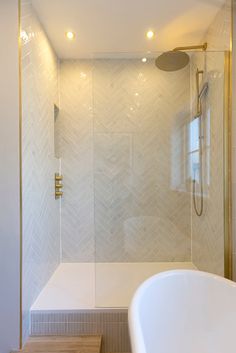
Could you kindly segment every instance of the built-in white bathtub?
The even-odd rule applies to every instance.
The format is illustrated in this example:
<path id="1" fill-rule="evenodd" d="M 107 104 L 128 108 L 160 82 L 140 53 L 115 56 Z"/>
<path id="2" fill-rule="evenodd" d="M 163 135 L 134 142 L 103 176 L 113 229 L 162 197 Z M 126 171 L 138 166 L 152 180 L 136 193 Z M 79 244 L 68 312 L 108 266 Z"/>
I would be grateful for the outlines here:
<path id="1" fill-rule="evenodd" d="M 132 353 L 235 353 L 236 303 L 236 284 L 223 278 L 210 274 L 198 271 L 176 270 L 178 271 L 169 271 L 153 276 L 142 284 L 135 294 L 129 309 L 129 325 L 132 349 Z"/>
<path id="2" fill-rule="evenodd" d="M 154 274 L 162 271 L 179 268 L 194 268 L 193 264 L 188 262 L 172 263 L 65 263 L 60 265 L 38 297 L 31 309 L 31 326 L 30 331 L 32 335 L 70 335 L 93 334 L 102 334 L 103 338 L 102 353 L 117 352 L 131 352 L 128 328 L 128 307 L 135 291 L 142 282 Z"/>
<path id="3" fill-rule="evenodd" d="M 146 263 L 61 263 L 32 306 L 32 310 L 68 310 L 91 309 L 103 307 L 108 308 L 128 308 L 132 297 L 139 285 L 148 278 L 153 275 L 160 272 L 173 269 L 195 269 L 195 266 L 190 262 L 150 262 Z"/>

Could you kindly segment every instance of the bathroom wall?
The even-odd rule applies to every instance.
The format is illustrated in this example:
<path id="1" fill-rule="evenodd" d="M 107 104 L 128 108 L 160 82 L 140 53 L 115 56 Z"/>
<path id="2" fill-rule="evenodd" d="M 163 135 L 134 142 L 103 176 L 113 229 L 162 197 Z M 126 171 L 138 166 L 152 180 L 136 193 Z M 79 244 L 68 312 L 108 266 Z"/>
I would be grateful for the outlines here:
<path id="1" fill-rule="evenodd" d="M 212 272 L 217 274 L 224 275 L 224 198 L 223 149 L 224 89 L 224 51 L 230 49 L 231 11 L 231 4 L 228 0 L 217 15 L 203 40 L 208 42 L 208 50 L 219 51 L 202 54 L 194 54 L 191 61 L 192 95 L 192 116 L 196 110 L 196 102 L 194 99 L 196 93 L 195 86 L 195 76 L 197 67 L 204 70 L 203 80 L 209 82 L 209 89 L 204 110 L 205 114 L 204 123 L 204 158 L 203 162 L 204 166 L 204 211 L 201 217 L 196 216 L 194 209 L 192 204 L 192 259 L 194 264 L 201 270 Z"/>
<path id="2" fill-rule="evenodd" d="M 225 4 L 223 5 L 221 9 L 216 16 L 209 28 L 204 38 L 202 39 L 205 40 L 208 44 L 208 50 L 212 51 L 215 50 L 219 51 L 230 50 L 231 46 L 231 10 L 232 6 L 231 4 L 231 0 L 225 0 Z"/>
<path id="3" fill-rule="evenodd" d="M 17 0 L 0 1 L 0 9 L 1 19 L 0 24 L 1 56 L 0 75 L 1 79 L 0 92 L 0 115 L 1 119 L 0 138 L 1 143 L 0 154 L 0 163 L 1 167 L 0 180 L 0 248 L 0 353 L 6 353 L 19 349 L 20 339 L 20 235 L 21 231 L 20 194 L 20 134 L 19 77 L 19 59 L 18 36 L 19 21 L 18 4 Z"/>
<path id="4" fill-rule="evenodd" d="M 62 258 L 63 262 L 98 261 L 102 262 L 151 261 L 190 261 L 190 197 L 185 172 L 186 157 L 185 152 L 187 122 L 189 118 L 190 83 L 189 68 L 175 73 L 163 73 L 155 67 L 154 60 L 150 60 L 146 63 L 133 59 L 106 59 L 102 60 L 65 60 L 60 63 L 60 152 L 64 177 L 64 196 L 62 202 Z"/>
<path id="5" fill-rule="evenodd" d="M 198 60 L 206 59 L 202 63 L 212 86 L 210 97 L 212 123 L 211 130 L 211 183 L 208 191 L 207 212 L 200 221 L 189 208 L 191 196 L 187 192 L 189 187 L 186 166 L 186 119 L 188 93 L 187 84 L 187 76 L 183 79 L 180 72 L 174 74 L 162 73 L 156 69 L 151 61 L 146 64 L 133 60 L 86 60 L 62 61 L 60 69 L 60 120 L 61 128 L 60 145 L 65 188 L 62 204 L 62 258 L 64 262 L 93 261 L 180 261 L 189 259 L 190 247 L 189 228 L 192 223 L 192 259 L 199 268 L 222 274 L 223 267 L 223 183 L 218 161 L 222 161 L 222 136 L 216 133 L 222 122 L 220 115 L 222 111 L 223 81 L 223 55 L 207 54 L 207 58 L 201 52 L 201 59 L 193 60 L 192 71 Z M 220 51 L 228 50 L 230 45 L 230 0 L 228 0 L 219 12 L 203 39 L 207 41 L 209 50 Z M 178 93 L 183 93 L 185 100 L 180 109 L 177 101 Z M 220 189 L 217 196 L 214 191 L 218 185 Z M 214 223 L 215 218 L 219 219 L 217 228 Z M 218 160 L 212 159 L 215 154 Z"/>
<path id="6" fill-rule="evenodd" d="M 22 29 L 21 33 L 22 41 L 22 108 L 23 112 L 22 141 L 23 158 L 22 162 L 23 174 L 23 273 L 23 338 L 27 338 L 29 326 L 29 310 L 33 302 L 56 268 L 59 263 L 60 257 L 59 220 L 59 203 L 55 201 L 54 192 L 54 174 L 58 169 L 58 162 L 54 157 L 54 103 L 58 103 L 57 76 L 58 60 L 32 8 L 30 1 L 22 0 Z"/>
<path id="7" fill-rule="evenodd" d="M 61 219 L 62 253 L 62 262 L 94 262 L 94 210 L 93 167 L 93 112 L 92 107 L 93 103 L 92 94 L 92 68 L 91 61 L 83 60 L 79 61 L 67 60 L 60 63 L 60 100 L 59 129 L 60 133 L 59 144 L 59 152 L 62 158 L 62 169 L 64 178 L 63 182 L 64 186 L 64 194 L 62 202 Z"/>

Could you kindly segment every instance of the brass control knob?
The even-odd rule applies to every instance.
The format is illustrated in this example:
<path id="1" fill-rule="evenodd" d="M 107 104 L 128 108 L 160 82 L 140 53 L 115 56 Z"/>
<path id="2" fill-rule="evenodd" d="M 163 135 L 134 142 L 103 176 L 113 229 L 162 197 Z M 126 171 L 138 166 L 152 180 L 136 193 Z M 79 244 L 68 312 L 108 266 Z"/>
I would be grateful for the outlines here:
<path id="1" fill-rule="evenodd" d="M 60 191 L 56 191 L 55 193 L 56 197 L 61 197 L 63 194 L 64 193 Z"/>

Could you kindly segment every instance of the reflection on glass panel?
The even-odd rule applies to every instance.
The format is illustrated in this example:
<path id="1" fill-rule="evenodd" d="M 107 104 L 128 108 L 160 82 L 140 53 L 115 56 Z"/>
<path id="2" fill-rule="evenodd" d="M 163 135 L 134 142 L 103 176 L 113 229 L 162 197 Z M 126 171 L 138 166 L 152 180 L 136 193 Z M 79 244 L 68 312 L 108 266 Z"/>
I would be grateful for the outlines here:
<path id="1" fill-rule="evenodd" d="M 198 184 L 200 179 L 200 152 L 199 135 L 202 139 L 202 166 L 204 183 L 209 186 L 210 182 L 210 125 L 211 123 L 210 119 L 211 113 L 209 108 L 205 114 L 204 112 L 202 117 L 196 118 L 189 123 L 188 152 L 188 176 L 191 180 L 195 180 Z M 200 119 L 202 119 L 202 129 L 201 134 L 199 130 L 200 124 Z M 204 188 L 204 194 L 206 195 L 208 192 L 208 188 Z"/>
<path id="2" fill-rule="evenodd" d="M 188 124 L 186 122 L 186 117 L 180 117 L 178 122 L 173 129 L 171 139 L 171 189 L 176 190 L 182 191 L 186 191 L 186 162 L 187 138 L 188 134 L 186 133 L 188 128 Z"/>
<path id="3" fill-rule="evenodd" d="M 189 129 L 190 129 L 189 136 L 190 136 L 189 141 L 189 152 L 191 152 L 195 151 L 199 149 L 199 118 L 196 118 L 190 122 Z"/>
<path id="4" fill-rule="evenodd" d="M 210 148 L 211 143 L 210 139 L 211 131 L 211 114 L 210 107 L 207 111 L 206 117 L 205 128 L 205 171 L 206 169 L 205 174 L 206 184 L 209 185 L 210 185 L 210 153 L 211 149 Z"/>
<path id="5" fill-rule="evenodd" d="M 199 166 L 200 168 L 199 162 L 200 164 L 199 157 L 199 133 L 200 135 L 199 128 L 200 125 L 199 118 L 195 118 L 197 119 L 192 120 L 189 125 L 189 144 L 188 148 L 189 160 L 189 175 L 188 175 L 191 180 L 196 180 L 194 181 L 199 182 Z"/>
<path id="6" fill-rule="evenodd" d="M 206 147 L 210 147 L 210 132 L 211 116 L 211 112 L 209 107 L 206 114 L 205 132 L 205 135 Z"/>
<path id="7" fill-rule="evenodd" d="M 198 184 L 199 180 L 199 151 L 195 151 L 189 155 L 190 166 L 189 175 L 191 179 L 196 181 Z"/>

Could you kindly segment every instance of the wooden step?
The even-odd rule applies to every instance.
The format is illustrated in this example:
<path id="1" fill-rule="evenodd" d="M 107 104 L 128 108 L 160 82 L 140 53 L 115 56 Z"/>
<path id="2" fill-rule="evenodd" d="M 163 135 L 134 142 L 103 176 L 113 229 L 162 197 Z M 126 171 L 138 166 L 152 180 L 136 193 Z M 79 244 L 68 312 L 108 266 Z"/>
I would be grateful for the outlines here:
<path id="1" fill-rule="evenodd" d="M 102 336 L 96 335 L 86 335 L 82 336 L 38 336 L 30 337 L 21 353 L 100 353 L 101 347 Z"/>

